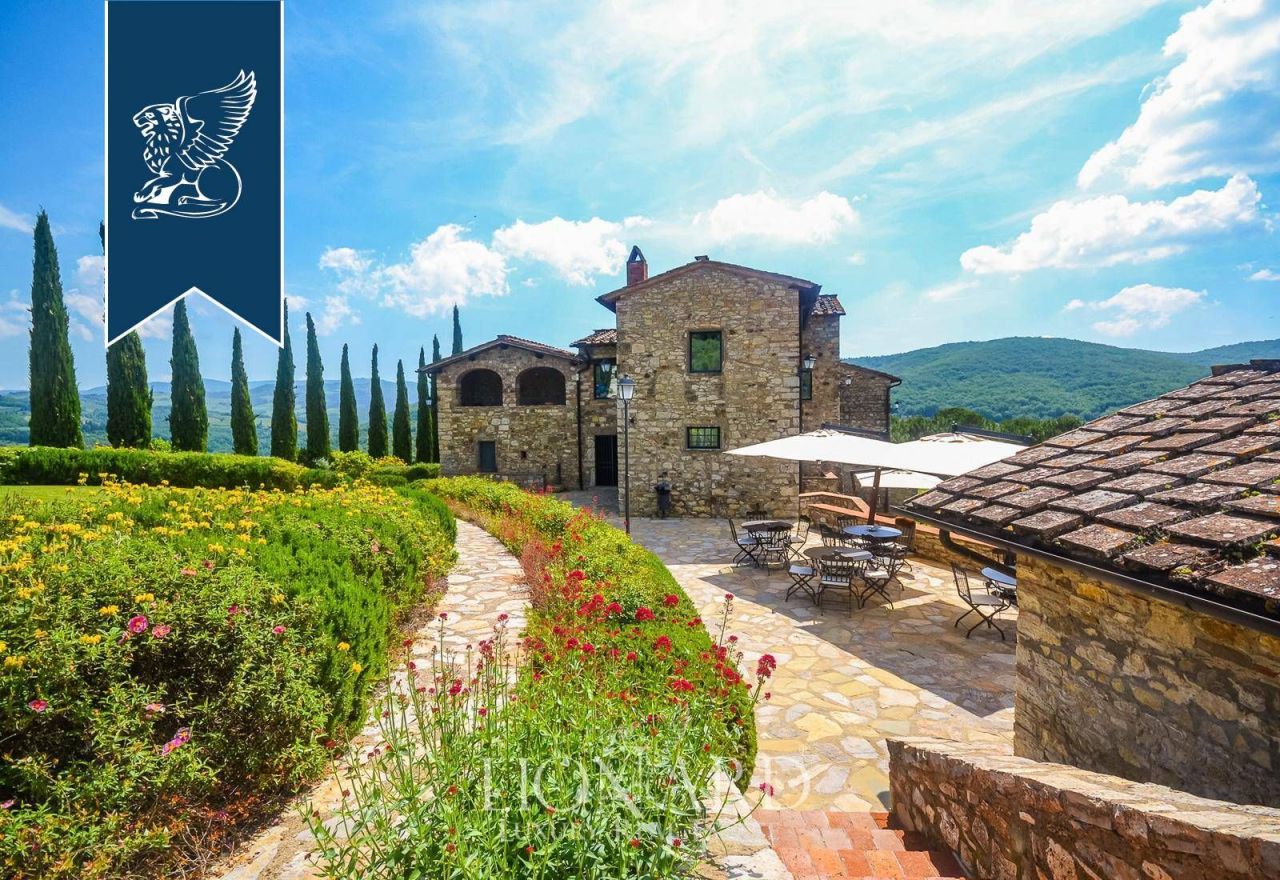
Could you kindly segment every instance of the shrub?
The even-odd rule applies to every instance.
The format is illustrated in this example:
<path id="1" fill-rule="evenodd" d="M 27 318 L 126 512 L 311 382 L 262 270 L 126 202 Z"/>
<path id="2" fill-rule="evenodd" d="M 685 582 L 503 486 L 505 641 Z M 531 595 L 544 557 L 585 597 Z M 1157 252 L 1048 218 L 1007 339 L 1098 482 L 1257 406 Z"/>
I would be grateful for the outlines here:
<path id="1" fill-rule="evenodd" d="M 696 864 L 719 814 L 703 804 L 718 767 L 742 781 L 750 777 L 754 705 L 773 666 L 766 654 L 752 688 L 737 670 L 742 655 L 725 629 L 733 599 L 727 597 L 715 640 L 659 560 L 590 513 L 510 485 L 473 478 L 451 478 L 426 484 L 482 524 L 520 556 L 533 593 L 520 656 L 527 660 L 518 671 L 510 669 L 504 618 L 497 619 L 495 635 L 462 658 L 444 657 L 444 640 L 433 669 L 410 668 L 409 686 L 389 695 L 381 719 L 386 746 L 351 762 L 350 797 L 340 814 L 341 839 L 315 816 L 308 816 L 327 877 L 344 879 L 416 876 L 602 880 L 683 877 Z"/>
<path id="2" fill-rule="evenodd" d="M 376 471 L 369 474 L 367 478 L 369 481 L 376 485 L 392 487 L 404 486 L 408 484 L 408 480 L 402 474 Z"/>
<path id="3" fill-rule="evenodd" d="M 12 495 L 0 498 L 0 728 L 7 732 L 0 773 L 0 873 L 23 878 L 164 875 L 183 847 L 214 846 L 236 821 L 254 818 L 268 799 L 312 777 L 327 764 L 331 745 L 364 720 L 370 690 L 387 669 L 397 614 L 423 596 L 454 559 L 440 504 L 367 485 L 297 492 L 147 488 L 107 481 L 102 490 L 43 505 Z"/>
<path id="4" fill-rule="evenodd" d="M 303 467 L 275 458 L 192 452 L 164 452 L 153 450 L 100 448 L 88 449 L 41 447 L 0 447 L 0 484 L 73 485 L 84 480 L 95 485 L 101 482 L 104 474 L 129 483 L 153 485 L 164 483 L 177 487 L 228 488 L 245 487 L 290 490 L 302 485 Z"/>
<path id="5" fill-rule="evenodd" d="M 364 476 L 373 465 L 373 459 L 365 452 L 357 450 L 347 452 L 341 451 L 331 453 L 330 457 L 331 467 L 340 474 L 352 478 L 358 478 Z"/>

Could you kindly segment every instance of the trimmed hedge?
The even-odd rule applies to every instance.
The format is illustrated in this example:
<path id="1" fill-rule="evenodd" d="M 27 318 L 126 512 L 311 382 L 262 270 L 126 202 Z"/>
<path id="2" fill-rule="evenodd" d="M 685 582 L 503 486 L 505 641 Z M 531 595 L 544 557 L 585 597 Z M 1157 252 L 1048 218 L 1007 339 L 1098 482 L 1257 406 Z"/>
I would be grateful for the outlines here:
<path id="1" fill-rule="evenodd" d="M 86 474 L 88 484 L 96 485 L 102 482 L 102 473 L 126 482 L 147 485 L 166 484 L 186 488 L 231 488 L 244 487 L 289 490 L 308 484 L 310 480 L 325 482 L 314 472 L 282 459 L 217 453 L 175 452 L 105 447 L 89 449 L 38 447 L 0 447 L 0 484 L 53 485 L 76 485 Z"/>
<path id="2" fill-rule="evenodd" d="M 698 618 L 698 610 L 657 555 L 636 544 L 621 530 L 569 504 L 546 495 L 534 494 L 513 484 L 476 477 L 450 477 L 418 484 L 455 505 L 466 518 L 474 518 L 517 555 L 524 554 L 532 538 L 559 548 L 567 539 L 572 541 L 575 563 L 587 581 L 602 591 L 605 603 L 616 602 L 626 614 L 618 623 L 639 627 L 651 638 L 666 636 L 671 642 L 671 656 L 688 661 L 687 678 L 713 687 L 722 684 L 714 653 L 714 643 L 704 626 L 690 626 L 684 622 Z M 746 767 L 739 777 L 739 785 L 744 787 L 751 777 L 756 753 L 756 735 L 751 695 L 745 687 L 731 690 L 725 701 L 725 747 Z M 635 615 L 640 608 L 660 609 L 662 614 L 653 620 L 639 621 Z M 678 605 L 671 607 L 666 601 L 668 596 L 678 596 Z M 534 610 L 539 604 L 535 586 Z"/>
<path id="3" fill-rule="evenodd" d="M 418 603 L 454 562 L 452 519 L 442 503 L 419 490 L 403 494 L 364 483 L 329 490 L 263 491 L 139 487 L 107 480 L 103 488 L 40 504 L 16 492 L 0 494 L 0 727 L 5 737 L 0 778 L 0 875 L 21 878 L 175 876 L 173 865 L 194 850 L 213 851 L 238 822 L 253 821 L 280 795 L 327 768 L 332 748 L 365 721 L 370 692 L 387 673 L 401 612 Z"/>

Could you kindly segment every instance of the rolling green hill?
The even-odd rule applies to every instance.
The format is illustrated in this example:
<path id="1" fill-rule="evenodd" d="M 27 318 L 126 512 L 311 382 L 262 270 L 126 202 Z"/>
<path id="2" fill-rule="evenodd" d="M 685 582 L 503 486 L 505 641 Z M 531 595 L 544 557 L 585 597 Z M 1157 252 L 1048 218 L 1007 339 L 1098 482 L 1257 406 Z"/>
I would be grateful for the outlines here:
<path id="1" fill-rule="evenodd" d="M 230 383 L 222 380 L 206 380 L 206 405 L 209 417 L 209 451 L 228 452 L 232 450 L 230 419 Z M 28 393 L 24 391 L 0 391 L 0 445 L 27 444 Z M 106 388 L 101 386 L 81 391 L 82 423 L 86 445 L 106 444 Z M 265 454 L 270 445 L 270 419 L 274 389 L 274 381 L 250 382 L 250 395 L 256 417 L 261 451 Z M 153 435 L 168 439 L 169 383 L 151 383 L 153 395 Z M 355 378 L 354 382 L 360 419 L 362 447 L 368 442 L 365 434 L 371 386 L 369 378 Z M 339 384 L 337 380 L 325 381 L 332 447 L 337 448 Z M 298 415 L 300 440 L 305 443 L 305 403 L 304 382 L 296 384 L 296 410 Z M 395 382 L 383 381 L 384 399 L 388 401 L 388 419 L 395 400 Z M 410 399 L 416 413 L 416 392 L 411 384 Z M 410 422 L 416 425 L 416 416 Z"/>
<path id="2" fill-rule="evenodd" d="M 1048 418 L 1066 414 L 1092 418 L 1123 406 L 1160 395 L 1207 375 L 1212 364 L 1245 362 L 1253 358 L 1280 357 L 1280 340 L 1248 342 L 1188 353 L 1172 353 L 1123 348 L 1068 339 L 1029 337 L 1012 337 L 988 341 L 954 343 L 892 355 L 848 359 L 852 362 L 899 376 L 904 382 L 893 391 L 900 415 L 932 415 L 942 408 L 961 406 L 974 409 L 997 421 L 1018 416 Z"/>

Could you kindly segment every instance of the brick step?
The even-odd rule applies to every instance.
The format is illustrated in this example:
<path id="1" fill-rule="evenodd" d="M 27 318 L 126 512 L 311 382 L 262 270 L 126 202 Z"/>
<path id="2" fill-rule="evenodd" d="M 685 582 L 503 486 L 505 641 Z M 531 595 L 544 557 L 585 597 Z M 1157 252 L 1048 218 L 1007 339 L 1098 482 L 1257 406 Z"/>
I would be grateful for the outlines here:
<path id="1" fill-rule="evenodd" d="M 922 836 L 894 827 L 888 812 L 851 813 L 828 811 L 757 811 L 755 817 L 780 858 L 797 880 L 963 880 L 964 874 L 950 853 L 929 850 Z"/>

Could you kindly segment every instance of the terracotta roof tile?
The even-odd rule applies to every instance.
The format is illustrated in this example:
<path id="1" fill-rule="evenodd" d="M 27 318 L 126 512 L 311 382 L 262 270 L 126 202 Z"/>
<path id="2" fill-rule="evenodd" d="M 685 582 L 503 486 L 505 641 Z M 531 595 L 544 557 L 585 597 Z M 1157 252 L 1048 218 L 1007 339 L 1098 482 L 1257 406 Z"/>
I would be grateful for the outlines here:
<path id="1" fill-rule="evenodd" d="M 1233 460 L 1227 456 L 1216 456 L 1193 453 L 1179 457 L 1171 457 L 1164 461 L 1156 462 L 1148 466 L 1145 470 L 1193 479 L 1198 478 L 1221 466 L 1229 463 Z"/>
<path id="2" fill-rule="evenodd" d="M 1139 531 L 1146 531 L 1191 517 L 1193 513 L 1185 509 L 1152 502 L 1142 502 L 1101 514 L 1098 518 L 1102 522 Z"/>
<path id="3" fill-rule="evenodd" d="M 1137 500 L 1136 496 L 1124 493 L 1096 489 L 1079 495 L 1075 495 L 1054 501 L 1051 505 L 1054 509 L 1065 510 L 1090 515 L 1095 515 L 1133 503 Z"/>
<path id="4" fill-rule="evenodd" d="M 1015 532 L 1033 535 L 1046 539 L 1052 539 L 1079 526 L 1084 520 L 1083 515 L 1065 511 L 1045 510 L 1014 521 L 1010 524 Z"/>
<path id="5" fill-rule="evenodd" d="M 573 346 L 595 345 L 616 344 L 618 340 L 616 328 L 606 328 L 596 330 L 587 336 L 572 343 Z"/>
<path id="6" fill-rule="evenodd" d="M 917 496 L 910 500 L 913 504 L 928 508 L 937 508 L 955 499 L 955 496 L 949 493 L 938 491 L 931 491 L 921 495 Z"/>
<path id="7" fill-rule="evenodd" d="M 1094 524 L 1062 535 L 1058 540 L 1065 545 L 1109 558 L 1115 556 L 1135 542 L 1139 536 L 1129 531 L 1100 524 Z"/>
<path id="8" fill-rule="evenodd" d="M 1003 465 L 943 483 L 932 508 L 939 524 L 950 521 L 1014 544 L 1079 559 L 1186 592 L 1198 592 L 1280 620 L 1280 408 L 1280 360 L 1255 361 L 1251 367 L 1217 368 L 1217 375 L 1098 420 L 1006 459 Z M 947 500 L 955 492 L 968 497 Z"/>
<path id="9" fill-rule="evenodd" d="M 1178 482 L 1178 478 L 1167 475 L 1144 472 L 1139 472 L 1117 479 L 1102 483 L 1099 488 L 1114 491 L 1132 493 L 1143 496 L 1173 488 Z"/>
<path id="10" fill-rule="evenodd" d="M 1215 513 L 1171 525 L 1166 529 L 1172 534 L 1193 541 L 1224 547 L 1255 543 L 1270 535 L 1278 529 L 1278 523 L 1222 513 Z"/>
<path id="11" fill-rule="evenodd" d="M 983 479 L 996 478 L 1006 478 L 1013 474 L 1017 474 L 1021 469 L 1015 465 L 1003 461 L 999 461 L 969 472 L 969 476 Z"/>
<path id="12" fill-rule="evenodd" d="M 817 298 L 811 313 L 817 315 L 830 315 L 841 316 L 847 314 L 835 294 L 820 294 Z"/>

